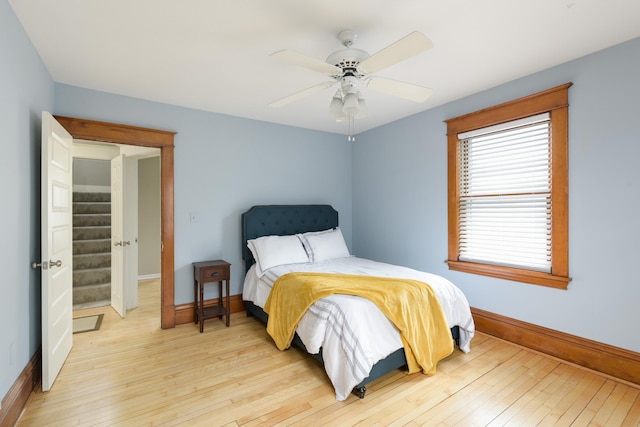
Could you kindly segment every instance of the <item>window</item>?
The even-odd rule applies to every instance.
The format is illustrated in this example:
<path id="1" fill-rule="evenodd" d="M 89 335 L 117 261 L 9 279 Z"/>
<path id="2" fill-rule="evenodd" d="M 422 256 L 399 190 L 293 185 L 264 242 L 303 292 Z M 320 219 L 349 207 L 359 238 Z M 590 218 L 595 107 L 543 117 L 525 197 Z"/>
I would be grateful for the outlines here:
<path id="1" fill-rule="evenodd" d="M 448 147 L 449 235 L 448 264 L 450 269 L 535 284 L 566 289 L 568 284 L 568 190 L 567 128 L 569 83 L 539 93 L 462 116 L 447 120 Z"/>

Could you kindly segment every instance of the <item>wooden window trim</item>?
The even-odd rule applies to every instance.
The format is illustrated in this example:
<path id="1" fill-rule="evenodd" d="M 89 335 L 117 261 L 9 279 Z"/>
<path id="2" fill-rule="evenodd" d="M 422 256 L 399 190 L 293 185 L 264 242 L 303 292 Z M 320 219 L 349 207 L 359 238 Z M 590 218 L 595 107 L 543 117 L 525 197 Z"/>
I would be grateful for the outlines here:
<path id="1" fill-rule="evenodd" d="M 448 154 L 448 257 L 446 261 L 450 269 L 470 273 L 562 289 L 567 289 L 570 279 L 568 265 L 568 90 L 572 83 L 567 83 L 562 85 L 518 99 L 446 120 L 447 128 Z M 458 244 L 459 238 L 458 203 L 459 199 L 458 134 L 465 132 L 527 117 L 546 112 L 551 112 L 552 139 L 553 143 L 552 172 L 552 228 L 551 233 L 552 245 L 551 274 L 534 271 L 458 260 L 459 248 Z"/>

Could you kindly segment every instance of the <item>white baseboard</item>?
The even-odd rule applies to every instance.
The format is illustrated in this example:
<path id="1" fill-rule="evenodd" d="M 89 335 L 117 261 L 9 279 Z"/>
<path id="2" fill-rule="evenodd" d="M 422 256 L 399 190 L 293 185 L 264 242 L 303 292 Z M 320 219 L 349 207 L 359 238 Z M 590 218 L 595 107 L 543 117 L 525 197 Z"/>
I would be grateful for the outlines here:
<path id="1" fill-rule="evenodd" d="M 145 280 L 160 279 L 161 277 L 160 273 L 156 273 L 158 274 L 154 274 L 140 275 L 138 276 L 138 280 Z"/>

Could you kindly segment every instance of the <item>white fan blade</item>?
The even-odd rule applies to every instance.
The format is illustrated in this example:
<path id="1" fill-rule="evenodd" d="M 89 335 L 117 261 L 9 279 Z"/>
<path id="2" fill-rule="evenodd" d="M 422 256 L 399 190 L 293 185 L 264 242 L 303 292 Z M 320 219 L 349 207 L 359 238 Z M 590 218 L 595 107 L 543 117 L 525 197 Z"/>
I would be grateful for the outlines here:
<path id="1" fill-rule="evenodd" d="M 419 32 L 415 31 L 378 52 L 361 62 L 358 66 L 358 70 L 366 74 L 374 73 L 416 55 L 429 49 L 433 46 L 431 40 Z"/>
<path id="2" fill-rule="evenodd" d="M 333 86 L 336 82 L 324 82 L 313 86 L 280 99 L 272 102 L 268 105 L 271 107 L 277 108 L 299 100 L 309 96 L 313 94 Z"/>
<path id="3" fill-rule="evenodd" d="M 433 89 L 413 84 L 380 77 L 371 77 L 367 79 L 367 87 L 377 91 L 416 102 L 423 102 L 432 94 Z"/>
<path id="4" fill-rule="evenodd" d="M 307 56 L 290 50 L 283 50 L 272 53 L 270 56 L 271 57 L 303 67 L 315 71 L 329 75 L 342 75 L 342 70 L 338 67 L 312 57 Z"/>

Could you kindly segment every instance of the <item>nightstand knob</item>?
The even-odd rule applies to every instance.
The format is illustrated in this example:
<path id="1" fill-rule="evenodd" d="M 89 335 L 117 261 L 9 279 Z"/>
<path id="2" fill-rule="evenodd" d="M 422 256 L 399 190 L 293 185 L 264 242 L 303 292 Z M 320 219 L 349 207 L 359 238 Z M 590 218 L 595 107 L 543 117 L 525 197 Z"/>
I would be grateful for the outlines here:
<path id="1" fill-rule="evenodd" d="M 221 274 L 218 272 L 214 272 L 210 275 L 213 277 L 217 277 Z"/>

